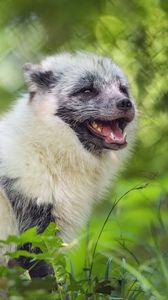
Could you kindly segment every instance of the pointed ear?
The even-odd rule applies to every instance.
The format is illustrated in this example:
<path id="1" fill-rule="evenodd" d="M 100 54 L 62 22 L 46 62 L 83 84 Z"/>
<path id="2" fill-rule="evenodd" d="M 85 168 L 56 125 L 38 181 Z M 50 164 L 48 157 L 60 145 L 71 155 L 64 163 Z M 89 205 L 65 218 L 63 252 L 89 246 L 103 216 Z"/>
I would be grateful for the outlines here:
<path id="1" fill-rule="evenodd" d="M 30 63 L 28 63 L 23 66 L 25 80 L 28 86 L 29 91 L 32 92 L 38 92 L 36 91 L 41 90 L 45 91 L 49 90 L 54 86 L 56 82 L 56 78 L 53 73 L 54 72 L 50 71 L 43 70 L 41 65 L 34 65 Z"/>

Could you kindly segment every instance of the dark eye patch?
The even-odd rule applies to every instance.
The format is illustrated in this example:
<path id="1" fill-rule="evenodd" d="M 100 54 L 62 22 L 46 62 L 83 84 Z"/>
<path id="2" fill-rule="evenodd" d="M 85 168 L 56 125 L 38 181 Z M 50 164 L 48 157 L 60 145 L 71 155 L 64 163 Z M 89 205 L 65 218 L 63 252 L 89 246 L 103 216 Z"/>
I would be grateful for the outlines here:
<path id="1" fill-rule="evenodd" d="M 72 94 L 71 94 L 72 96 L 83 95 L 96 95 L 98 93 L 97 89 L 92 86 L 94 85 L 89 85 L 91 86 L 86 86 L 80 89 L 79 89 Z"/>
<path id="2" fill-rule="evenodd" d="M 128 97 L 129 97 L 129 92 L 127 86 L 120 84 L 119 88 L 120 92 L 121 92 Z"/>
<path id="3" fill-rule="evenodd" d="M 73 88 L 72 93 L 71 91 L 70 96 L 79 96 L 77 95 L 85 96 L 83 95 L 87 96 L 91 95 L 94 96 L 98 94 L 98 90 L 94 87 L 94 83 L 96 79 L 96 74 L 93 74 L 89 72 L 87 72 L 84 76 L 83 75 L 75 85 Z"/>

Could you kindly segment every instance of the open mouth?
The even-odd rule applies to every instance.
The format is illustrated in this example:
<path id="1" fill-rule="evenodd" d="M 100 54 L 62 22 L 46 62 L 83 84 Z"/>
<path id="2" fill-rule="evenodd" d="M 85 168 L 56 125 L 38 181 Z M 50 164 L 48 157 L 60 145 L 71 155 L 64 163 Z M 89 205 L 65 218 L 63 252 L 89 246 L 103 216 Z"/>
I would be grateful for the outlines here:
<path id="1" fill-rule="evenodd" d="M 108 148 L 113 148 L 115 145 L 119 147 L 116 148 L 122 148 L 120 147 L 126 146 L 127 142 L 126 141 L 126 134 L 124 131 L 124 130 L 126 126 L 130 121 L 128 119 L 124 118 L 119 118 L 111 121 L 107 121 L 95 120 L 87 122 L 87 126 L 90 131 L 95 135 L 103 140 L 107 147 Z"/>

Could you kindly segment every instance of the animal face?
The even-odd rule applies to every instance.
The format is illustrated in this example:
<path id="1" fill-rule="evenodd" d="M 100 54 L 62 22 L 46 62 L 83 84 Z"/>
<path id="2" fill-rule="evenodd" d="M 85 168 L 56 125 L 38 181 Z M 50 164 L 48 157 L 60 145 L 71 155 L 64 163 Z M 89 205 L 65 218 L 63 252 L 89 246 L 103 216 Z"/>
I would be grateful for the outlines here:
<path id="1" fill-rule="evenodd" d="M 129 134 L 129 128 L 133 125 L 136 111 L 134 101 L 129 89 L 128 83 L 121 69 L 109 58 L 98 56 L 88 53 L 83 53 L 69 54 L 65 53 L 54 57 L 50 57 L 43 61 L 40 66 L 26 65 L 26 77 L 29 84 L 30 92 L 33 98 L 35 94 L 45 95 L 50 93 L 56 104 L 55 111 L 51 111 L 52 114 L 58 117 L 64 122 L 69 125 L 85 148 L 93 152 L 101 152 L 105 149 L 115 150 L 119 150 L 127 145 L 127 134 Z"/>

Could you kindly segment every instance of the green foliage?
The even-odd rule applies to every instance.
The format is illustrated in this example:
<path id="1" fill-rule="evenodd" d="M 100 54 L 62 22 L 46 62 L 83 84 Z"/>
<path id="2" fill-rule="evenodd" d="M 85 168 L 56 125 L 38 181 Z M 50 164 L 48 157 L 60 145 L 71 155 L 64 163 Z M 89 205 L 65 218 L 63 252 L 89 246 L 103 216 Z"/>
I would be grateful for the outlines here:
<path id="1" fill-rule="evenodd" d="M 29 277 L 27 272 L 17 267 L 11 268 L 1 267 L 0 270 L 1 277 L 0 282 L 0 294 L 6 295 L 6 299 L 64 299 L 69 295 L 70 299 L 121 299 L 125 300 L 142 299 L 154 299 L 161 300 L 165 299 L 168 292 L 167 286 L 168 274 L 168 262 L 165 243 L 167 238 L 167 234 L 163 217 L 158 215 L 157 222 L 150 225 L 150 242 L 142 241 L 136 241 L 137 235 L 130 237 L 130 233 L 121 230 L 121 236 L 115 231 L 115 236 L 107 237 L 108 229 L 113 230 L 116 211 L 124 199 L 129 202 L 132 193 L 138 197 L 141 190 L 146 195 L 148 187 L 145 183 L 127 191 L 116 200 L 108 214 L 98 230 L 97 226 L 92 225 L 90 235 L 84 235 L 81 239 L 78 247 L 71 245 L 65 245 L 56 234 L 58 228 L 52 222 L 43 234 L 37 235 L 35 228 L 31 228 L 20 236 L 10 236 L 7 241 L 1 241 L 1 245 L 6 244 L 14 243 L 18 245 L 32 241 L 33 247 L 40 247 L 43 252 L 38 254 L 28 253 L 22 250 L 18 250 L 13 253 L 8 253 L 12 258 L 16 258 L 20 255 L 24 255 L 36 259 L 44 259 L 53 266 L 55 273 L 55 278 L 37 279 L 32 281 Z M 135 222 L 130 220 L 129 226 L 132 226 Z M 87 250 L 83 254 L 81 249 Z M 55 287 L 55 280 L 57 283 L 57 290 Z M 113 219 L 109 219 L 113 213 Z M 133 234 L 133 230 L 129 231 Z"/>
<path id="2" fill-rule="evenodd" d="M 34 246 L 41 246 L 43 253 L 31 255 L 32 259 L 39 258 L 44 258 L 53 265 L 58 285 L 58 291 L 54 290 L 49 294 L 54 285 L 49 278 L 31 281 L 27 273 L 17 268 L 8 269 L 4 267 L 0 267 L 0 288 L 3 299 L 15 300 L 30 299 L 65 299 L 65 295 L 69 294 L 72 299 L 99 299 L 150 300 L 167 299 L 168 291 L 167 283 L 168 279 L 167 239 L 168 221 L 168 157 L 167 153 L 168 103 L 167 75 L 168 63 L 167 57 L 168 45 L 167 33 L 168 23 L 168 2 L 163 0 L 92 0 L 80 1 L 74 0 L 24 1 L 0 0 L 0 110 L 4 111 L 13 100 L 25 89 L 21 70 L 24 63 L 30 61 L 37 62 L 43 53 L 50 54 L 57 51 L 82 49 L 110 56 L 124 69 L 127 75 L 139 108 L 139 125 L 137 142 L 133 156 L 116 185 L 108 194 L 105 201 L 97 209 L 93 215 L 89 225 L 81 233 L 76 246 L 68 245 L 66 251 L 62 251 L 62 241 L 54 235 L 57 229 L 53 224 L 41 235 L 37 235 L 35 229 L 31 229 L 19 237 L 10 237 L 6 243 L 14 242 L 18 245 L 31 240 Z M 21 253 L 17 250 L 11 257 L 16 257 Z M 137 190 L 133 187 L 145 187 Z M 148 183 L 146 187 L 143 182 Z"/>

